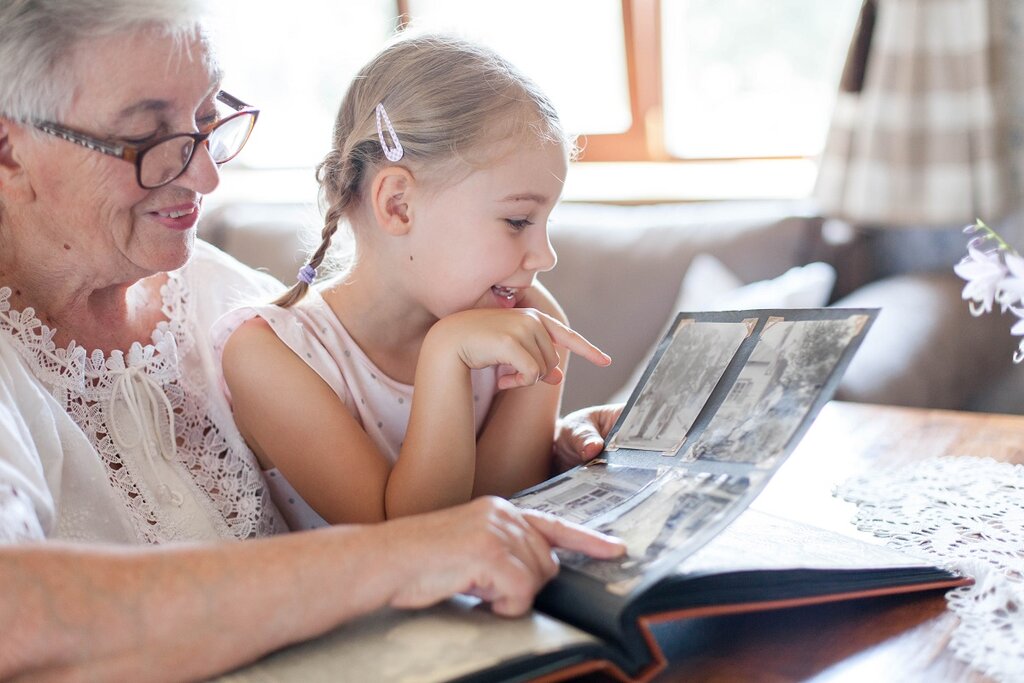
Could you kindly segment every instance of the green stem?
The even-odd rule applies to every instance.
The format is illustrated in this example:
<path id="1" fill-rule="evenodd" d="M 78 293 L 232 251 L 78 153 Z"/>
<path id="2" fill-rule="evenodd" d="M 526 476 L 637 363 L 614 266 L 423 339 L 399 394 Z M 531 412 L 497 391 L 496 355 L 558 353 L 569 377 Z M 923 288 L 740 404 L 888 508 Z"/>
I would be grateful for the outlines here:
<path id="1" fill-rule="evenodd" d="M 997 232 L 988 226 L 980 219 L 976 219 L 975 229 L 980 231 L 986 234 L 986 238 L 994 240 L 997 243 L 999 250 L 1010 252 L 1016 254 L 1016 252 Z"/>

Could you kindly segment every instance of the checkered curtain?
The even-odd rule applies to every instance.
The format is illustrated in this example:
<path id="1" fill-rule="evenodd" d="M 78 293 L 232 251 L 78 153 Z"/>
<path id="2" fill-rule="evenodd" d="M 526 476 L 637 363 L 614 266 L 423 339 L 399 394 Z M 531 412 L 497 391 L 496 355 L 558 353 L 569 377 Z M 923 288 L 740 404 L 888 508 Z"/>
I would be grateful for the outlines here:
<path id="1" fill-rule="evenodd" d="M 1006 212 L 1008 172 L 999 55 L 998 11 L 990 0 L 865 0 L 846 64 L 814 192 L 825 215 L 842 218 L 854 223 L 896 227 L 968 223 L 979 217 L 994 221 Z"/>

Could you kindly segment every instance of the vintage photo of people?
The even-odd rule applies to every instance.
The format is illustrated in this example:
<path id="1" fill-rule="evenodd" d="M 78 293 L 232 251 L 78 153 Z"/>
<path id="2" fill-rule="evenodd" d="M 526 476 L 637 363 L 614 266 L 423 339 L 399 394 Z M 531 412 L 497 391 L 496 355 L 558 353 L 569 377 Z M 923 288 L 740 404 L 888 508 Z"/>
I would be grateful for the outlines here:
<path id="1" fill-rule="evenodd" d="M 749 333 L 747 322 L 695 322 L 691 319 L 682 319 L 674 330 L 671 343 L 660 358 L 638 397 L 609 443 L 608 450 L 628 448 L 673 454 L 682 445 L 687 433 L 739 347 Z"/>
<path id="2" fill-rule="evenodd" d="M 703 537 L 696 532 L 711 528 L 751 486 L 749 477 L 674 469 L 658 480 L 656 490 L 630 509 L 594 524 L 594 528 L 622 539 L 628 547 L 627 557 L 616 561 L 595 560 L 578 553 L 560 553 L 564 565 L 581 572 L 603 583 L 607 591 L 623 596 L 637 587 L 642 580 L 664 575 L 662 570 L 679 562 L 678 555 L 698 541 L 703 543 Z"/>
<path id="3" fill-rule="evenodd" d="M 726 462 L 750 463 L 771 468 L 802 421 L 849 344 L 865 325 L 866 316 L 852 315 L 846 318 L 825 320 L 767 321 L 757 344 L 723 402 L 704 431 L 686 453 L 686 458 Z"/>

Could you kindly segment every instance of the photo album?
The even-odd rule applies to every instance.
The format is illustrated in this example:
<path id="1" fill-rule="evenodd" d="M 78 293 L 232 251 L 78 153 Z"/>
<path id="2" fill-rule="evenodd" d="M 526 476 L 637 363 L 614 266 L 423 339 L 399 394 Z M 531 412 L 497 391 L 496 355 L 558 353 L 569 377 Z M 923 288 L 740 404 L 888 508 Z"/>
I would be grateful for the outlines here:
<path id="1" fill-rule="evenodd" d="M 597 458 L 516 495 L 511 501 L 520 508 L 540 510 L 623 539 L 629 549 L 625 557 L 609 562 L 559 550 L 561 572 L 538 596 L 533 613 L 517 620 L 496 617 L 471 598 L 460 597 L 422 611 L 384 610 L 341 627 L 320 638 L 280 651 L 223 681 L 348 680 L 441 681 L 558 680 L 598 670 L 623 681 L 648 680 L 664 667 L 664 658 L 649 627 L 666 621 L 954 587 L 970 580 L 875 544 L 747 508 L 790 454 L 831 395 L 878 312 L 874 309 L 790 309 L 716 312 L 680 313 L 656 350 Z"/>

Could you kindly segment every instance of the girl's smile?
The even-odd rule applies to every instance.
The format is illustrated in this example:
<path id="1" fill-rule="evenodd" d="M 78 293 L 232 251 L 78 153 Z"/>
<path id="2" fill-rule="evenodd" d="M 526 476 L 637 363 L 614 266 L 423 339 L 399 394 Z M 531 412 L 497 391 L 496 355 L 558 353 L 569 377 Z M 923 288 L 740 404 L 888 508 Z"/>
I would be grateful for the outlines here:
<path id="1" fill-rule="evenodd" d="M 499 307 L 504 308 L 514 308 L 523 296 L 522 292 L 518 289 L 496 285 L 491 287 L 491 291 Z"/>

